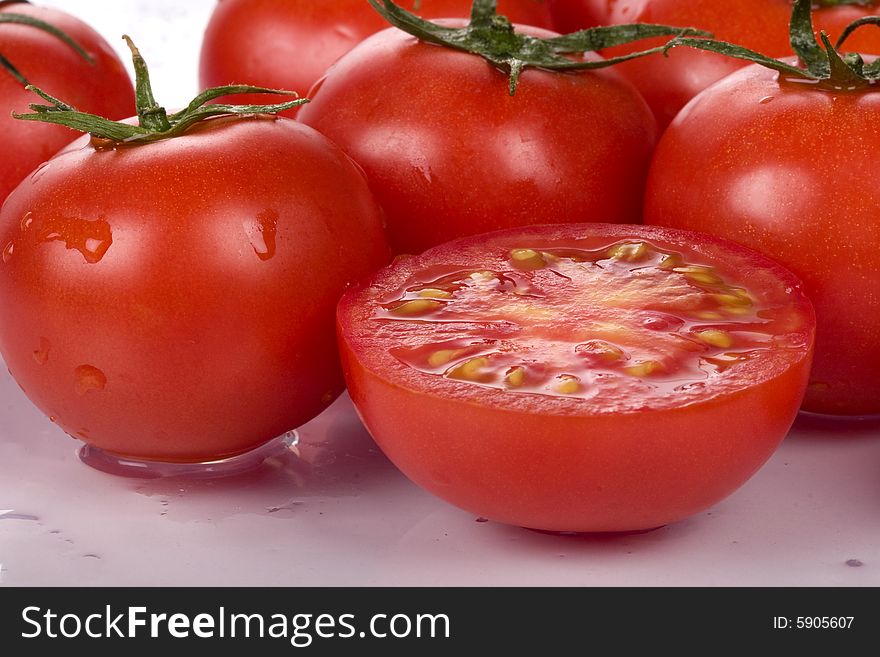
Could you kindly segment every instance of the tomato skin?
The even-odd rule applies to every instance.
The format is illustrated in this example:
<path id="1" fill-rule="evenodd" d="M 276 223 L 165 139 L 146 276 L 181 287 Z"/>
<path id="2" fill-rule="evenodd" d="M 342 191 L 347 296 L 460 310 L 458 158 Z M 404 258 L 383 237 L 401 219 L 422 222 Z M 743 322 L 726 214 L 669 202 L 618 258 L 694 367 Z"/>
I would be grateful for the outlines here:
<path id="1" fill-rule="evenodd" d="M 387 214 L 389 240 L 396 253 L 416 253 L 454 238 L 507 227 L 559 221 L 581 222 L 595 217 L 607 222 L 639 222 L 644 177 L 655 143 L 655 125 L 647 106 L 630 85 L 610 70 L 563 74 L 534 69 L 525 69 L 515 96 L 508 95 L 508 77 L 477 56 L 423 43 L 393 28 L 372 36 L 340 60 L 316 86 L 312 102 L 301 108 L 298 119 L 330 137 L 364 168 L 373 190 Z"/>
<path id="2" fill-rule="evenodd" d="M 134 113 L 134 91 L 127 72 L 113 50 L 100 35 L 78 19 L 59 10 L 15 2 L 0 5 L 0 13 L 24 14 L 44 21 L 64 31 L 94 57 L 95 63 L 91 65 L 65 43 L 37 28 L 14 24 L 0 24 L 0 50 L 30 82 L 54 96 L 63 98 L 78 109 L 115 119 L 121 119 Z M 5 70 L 0 70 L 0 131 L 4 136 L 4 157 L 0 159 L 0 200 L 4 199 L 37 165 L 47 160 L 77 137 L 67 127 L 17 120 L 12 117 L 12 112 L 26 113 L 30 103 L 41 102 L 36 95 L 27 90 Z"/>
<path id="3" fill-rule="evenodd" d="M 790 56 L 792 52 L 789 41 L 788 24 L 792 13 L 790 0 L 646 0 L 607 0 L 607 24 L 643 22 L 695 27 L 711 31 L 716 38 L 742 45 L 772 57 Z M 661 128 L 665 128 L 685 104 L 700 91 L 748 63 L 706 52 L 678 48 L 670 51 L 668 60 L 663 57 L 650 57 L 624 63 L 617 69 L 637 87 L 653 110 Z M 848 5 L 813 9 L 813 18 L 816 31 L 825 30 L 834 42 L 847 24 L 861 17 L 880 14 L 880 6 L 873 3 L 867 6 Z M 552 7 L 559 20 L 564 20 L 566 29 L 593 26 L 596 16 L 588 8 L 578 24 L 575 18 L 579 13 L 578 0 L 556 0 L 562 7 Z M 880 30 L 864 27 L 846 42 L 845 50 L 880 54 Z M 639 50 L 662 43 L 662 39 L 638 42 L 605 51 L 608 56 Z"/>
<path id="4" fill-rule="evenodd" d="M 381 227 L 381 213 L 356 166 L 323 136 L 290 120 L 260 117 L 214 119 L 197 125 L 184 136 L 151 144 L 107 150 L 95 149 L 86 137 L 74 143 L 13 193 L 0 215 L 0 241 L 5 247 L 0 273 L 0 306 L 17 309 L 0 321 L 0 347 L 10 371 L 32 401 L 69 433 L 103 449 L 123 456 L 170 461 L 194 461 L 242 452 L 298 426 L 325 408 L 343 388 L 333 333 L 334 307 L 345 287 L 383 264 L 389 255 Z"/>
<path id="5" fill-rule="evenodd" d="M 794 421 L 809 371 L 809 352 L 768 374 L 756 377 L 753 385 L 695 403 L 621 413 L 595 407 L 580 400 L 521 395 L 427 376 L 392 358 L 374 338 L 383 330 L 370 325 L 372 301 L 387 299 L 387 293 L 426 263 L 470 264 L 469 249 L 479 242 L 488 250 L 510 248 L 515 235 L 548 237 L 544 244 L 579 231 L 616 236 L 670 236 L 665 228 L 593 225 L 537 227 L 507 231 L 456 241 L 412 259 L 403 259 L 346 293 L 337 310 L 337 327 L 347 387 L 360 416 L 381 449 L 410 479 L 430 492 L 470 512 L 505 523 L 552 531 L 610 532 L 648 529 L 683 519 L 721 500 L 748 479 L 770 456 Z M 724 249 L 779 277 L 780 285 L 799 286 L 793 275 L 761 257 L 707 236 L 684 233 L 686 243 Z M 806 321 L 805 334 L 811 334 L 815 321 L 806 298 L 798 291 L 794 306 Z"/>
<path id="6" fill-rule="evenodd" d="M 880 255 L 876 247 L 880 239 L 880 224 L 876 212 L 880 199 L 875 183 L 878 174 L 876 122 L 880 116 L 880 97 L 876 93 L 828 92 L 801 84 L 778 81 L 776 73 L 753 65 L 736 73 L 696 97 L 673 122 L 660 142 L 649 178 L 645 214 L 646 223 L 699 230 L 724 237 L 758 249 L 783 263 L 802 279 L 818 315 L 816 357 L 803 409 L 821 413 L 856 415 L 880 413 L 880 383 L 875 375 L 880 364 Z"/>
<path id="7" fill-rule="evenodd" d="M 364 0 L 223 0 L 218 3 L 205 33 L 200 62 L 200 79 L 203 89 L 238 82 L 295 90 L 304 96 L 334 61 L 368 36 L 388 27 L 388 23 Z M 543 0 L 500 0 L 497 10 L 515 22 L 549 28 L 550 18 Z M 465 17 L 470 16 L 471 0 L 403 0 L 399 5 L 426 18 Z"/>
<path id="8" fill-rule="evenodd" d="M 608 24 L 613 0 L 547 0 L 548 9 L 551 15 L 553 29 L 562 33 L 567 33 L 586 28 Z"/>

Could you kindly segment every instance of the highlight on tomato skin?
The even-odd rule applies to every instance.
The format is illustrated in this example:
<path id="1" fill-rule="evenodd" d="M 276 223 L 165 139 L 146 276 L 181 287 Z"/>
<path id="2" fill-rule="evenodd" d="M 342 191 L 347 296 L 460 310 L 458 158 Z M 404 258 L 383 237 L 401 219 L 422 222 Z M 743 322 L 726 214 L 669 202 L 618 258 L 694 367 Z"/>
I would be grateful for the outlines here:
<path id="1" fill-rule="evenodd" d="M 720 501 L 744 483 L 770 457 L 791 426 L 803 396 L 810 365 L 815 324 L 812 307 L 795 276 L 763 255 L 726 241 L 696 233 L 632 225 L 576 224 L 513 229 L 449 242 L 417 256 L 401 258 L 346 293 L 337 308 L 337 327 L 347 387 L 361 418 L 381 449 L 412 481 L 449 502 L 478 515 L 509 524 L 552 531 L 603 532 L 649 529 L 685 518 Z"/>
<path id="2" fill-rule="evenodd" d="M 204 88 L 236 83 L 246 83 L 294 90 L 305 96 L 333 62 L 367 37 L 389 26 L 366 0 L 224 0 L 217 4 L 206 30 L 200 57 L 200 84 Z M 550 27 L 550 18 L 544 0 L 499 0 L 498 10 L 515 22 L 540 27 Z M 470 15 L 472 0 L 405 0 L 399 5 L 426 18 L 465 18 Z"/>

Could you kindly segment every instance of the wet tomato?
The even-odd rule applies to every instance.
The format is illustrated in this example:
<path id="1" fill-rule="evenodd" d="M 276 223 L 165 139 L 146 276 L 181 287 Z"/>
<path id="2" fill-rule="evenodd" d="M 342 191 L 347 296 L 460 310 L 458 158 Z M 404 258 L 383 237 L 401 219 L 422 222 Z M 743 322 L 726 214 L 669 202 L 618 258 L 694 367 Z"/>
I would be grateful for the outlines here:
<path id="1" fill-rule="evenodd" d="M 787 29 L 792 10 L 791 0 L 621 0 L 608 0 L 604 3 L 592 3 L 588 0 L 555 0 L 552 7 L 556 20 L 561 22 L 557 29 L 572 29 L 594 25 L 597 17 L 593 7 L 597 4 L 606 4 L 606 25 L 639 22 L 698 27 L 712 32 L 717 39 L 733 42 L 772 57 L 792 55 Z M 744 62 L 707 52 L 677 49 L 669 53 L 669 58 L 645 58 L 625 63 L 617 70 L 636 85 L 651 107 L 661 127 L 665 127 L 692 97 L 715 82 L 744 66 Z M 880 3 L 872 0 L 858 2 L 832 1 L 814 3 L 813 19 L 817 30 L 824 30 L 835 40 L 847 24 L 861 17 L 880 14 Z M 848 42 L 849 50 L 880 54 L 880 31 L 863 30 Z M 647 41 L 605 51 L 606 55 L 617 55 L 660 44 Z"/>
<path id="2" fill-rule="evenodd" d="M 364 0 L 222 0 L 216 7 L 206 31 L 201 53 L 200 76 L 203 88 L 235 83 L 247 83 L 270 87 L 296 90 L 304 95 L 334 61 L 368 36 L 388 27 L 388 23 Z M 498 10 L 515 22 L 549 28 L 550 18 L 543 0 L 499 0 Z M 467 17 L 471 10 L 471 0 L 405 0 L 399 5 L 426 18 Z"/>
<path id="3" fill-rule="evenodd" d="M 134 92 L 129 76 L 120 60 L 103 38 L 81 21 L 59 10 L 35 6 L 24 2 L 1 2 L 0 16 L 14 14 L 26 16 L 41 20 L 61 30 L 76 42 L 94 60 L 90 63 L 72 47 L 57 37 L 33 26 L 14 23 L 0 23 L 0 52 L 27 81 L 45 89 L 54 95 L 64 97 L 77 108 L 118 120 L 134 114 Z M 24 112 L 37 98 L 24 88 L 25 84 L 5 69 L 0 68 L 0 131 L 4 139 L 4 155 L 0 160 L 0 200 L 4 199 L 37 165 L 47 160 L 76 137 L 68 128 L 54 125 L 34 123 L 24 124 L 13 119 L 12 112 Z"/>
<path id="4" fill-rule="evenodd" d="M 530 67 L 523 71 L 515 95 L 510 96 L 508 76 L 479 56 L 423 42 L 393 28 L 370 37 L 338 61 L 314 89 L 312 102 L 301 108 L 297 118 L 333 139 L 364 168 L 373 190 L 387 214 L 389 241 L 397 253 L 416 253 L 454 238 L 503 228 L 558 221 L 587 221 L 596 218 L 609 223 L 640 222 L 644 180 L 656 138 L 655 123 L 645 102 L 632 87 L 611 70 L 562 73 Z M 532 36 L 545 37 L 554 34 L 540 30 L 526 30 Z"/>
<path id="5" fill-rule="evenodd" d="M 585 224 L 530 227 L 463 239 L 397 261 L 345 295 L 337 312 L 343 365 L 351 397 L 371 434 L 390 459 L 417 484 L 458 506 L 491 519 L 532 528 L 561 531 L 619 531 L 651 528 L 684 518 L 722 499 L 749 478 L 773 452 L 795 418 L 807 380 L 815 321 L 810 304 L 793 274 L 754 251 L 706 235 L 644 226 Z"/>
<path id="6" fill-rule="evenodd" d="M 6 309 L 0 322 L 0 348 L 10 371 L 32 401 L 70 434 L 114 455 L 181 462 L 212 459 L 243 452 L 297 426 L 323 410 L 343 388 L 333 329 L 335 305 L 347 285 L 384 264 L 388 253 L 381 227 L 381 213 L 357 167 L 325 137 L 291 120 L 262 116 L 213 118 L 194 125 L 183 135 L 151 143 L 116 146 L 80 138 L 13 191 L 0 215 L 0 307 Z"/>
<path id="7" fill-rule="evenodd" d="M 880 196 L 874 183 L 880 173 L 876 152 L 880 139 L 875 127 L 880 119 L 880 98 L 871 85 L 861 91 L 835 91 L 801 81 L 785 81 L 774 71 L 751 65 L 701 93 L 671 125 L 659 145 L 649 181 L 645 212 L 645 222 L 713 233 L 763 251 L 795 272 L 803 281 L 818 314 L 816 357 L 804 409 L 823 413 L 855 415 L 880 413 L 880 307 L 880 221 L 877 214 Z"/>

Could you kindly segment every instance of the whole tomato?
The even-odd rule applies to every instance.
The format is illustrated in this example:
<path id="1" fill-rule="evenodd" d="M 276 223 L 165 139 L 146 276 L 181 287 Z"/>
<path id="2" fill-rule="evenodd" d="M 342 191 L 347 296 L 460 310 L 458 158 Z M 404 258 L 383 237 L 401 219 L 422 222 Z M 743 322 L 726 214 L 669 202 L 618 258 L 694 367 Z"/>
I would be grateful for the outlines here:
<path id="1" fill-rule="evenodd" d="M 880 221 L 880 194 L 875 183 L 880 174 L 878 123 L 880 119 L 880 97 L 874 89 L 880 73 L 857 59 L 816 48 L 801 54 L 810 72 L 791 58 L 773 70 L 754 65 L 734 73 L 695 97 L 670 125 L 658 147 L 651 169 L 646 196 L 645 222 L 709 232 L 764 251 L 799 275 L 815 306 L 818 319 L 816 356 L 804 405 L 805 410 L 831 414 L 860 415 L 880 413 L 880 382 L 874 374 L 880 366 Z"/>
<path id="2" fill-rule="evenodd" d="M 395 28 L 373 35 L 340 59 L 314 88 L 312 102 L 300 109 L 297 120 L 312 126 L 339 144 L 365 171 L 372 188 L 387 215 L 389 241 L 396 253 L 415 253 L 454 238 L 502 228 L 560 221 L 639 222 L 645 174 L 656 140 L 656 127 L 649 108 L 632 86 L 610 70 L 564 73 L 536 68 L 525 68 L 514 96 L 509 93 L 509 77 L 479 56 L 421 41 Z M 528 35 L 551 38 L 554 33 L 530 28 Z"/>
<path id="3" fill-rule="evenodd" d="M 606 0 L 606 23 L 611 24 L 643 22 L 697 27 L 712 32 L 717 39 L 742 45 L 772 57 L 792 55 L 788 32 L 788 25 L 792 7 L 791 0 L 616 0 Z M 706 52 L 682 50 L 671 51 L 669 61 L 659 58 L 645 58 L 624 63 L 617 69 L 637 87 L 653 110 L 662 130 L 688 101 L 703 89 L 743 66 L 743 62 Z M 813 17 L 816 29 L 826 31 L 834 41 L 845 26 L 857 18 L 880 14 L 880 2 L 872 0 L 828 0 L 814 3 Z M 558 28 L 572 29 L 595 25 L 596 15 L 590 8 L 596 4 L 583 0 L 555 0 L 551 8 L 560 24 Z M 850 50 L 880 54 L 880 32 L 864 31 L 848 42 Z M 617 55 L 641 49 L 645 43 L 608 49 L 602 54 Z M 580 22 L 576 18 L 584 8 Z"/>
<path id="4" fill-rule="evenodd" d="M 247 83 L 276 88 L 293 89 L 304 95 L 334 61 L 368 36 L 388 27 L 388 23 L 370 6 L 368 0 L 223 0 L 218 3 L 205 33 L 200 62 L 200 78 L 203 88 L 234 83 Z M 549 28 L 550 18 L 544 0 L 499 0 L 499 11 L 515 22 Z M 467 17 L 471 10 L 471 0 L 404 0 L 400 5 L 427 18 L 450 17 Z"/>
<path id="5" fill-rule="evenodd" d="M 164 120 L 173 132 L 146 126 L 164 122 L 150 102 L 139 102 L 141 134 L 128 124 L 114 124 L 113 131 L 132 132 L 126 140 L 83 137 L 70 145 L 16 188 L 0 212 L 0 307 L 7 309 L 0 321 L 0 348 L 9 370 L 31 400 L 71 435 L 112 454 L 149 460 L 201 462 L 244 452 L 313 418 L 343 390 L 333 330 L 335 305 L 347 286 L 381 266 L 388 256 L 379 209 L 359 169 L 338 147 L 309 127 L 270 115 L 220 116 L 188 124 L 188 112 Z M 89 130 L 110 137 L 106 125 L 97 123 Z"/>
<path id="6" fill-rule="evenodd" d="M 90 56 L 93 61 L 88 61 L 70 45 L 58 37 L 31 25 L 0 22 L 0 52 L 28 82 L 45 89 L 54 95 L 65 97 L 74 107 L 118 120 L 134 113 L 134 92 L 129 76 L 119 58 L 102 37 L 83 22 L 59 10 L 35 6 L 24 2 L 1 2 L 0 17 L 16 14 L 40 20 L 64 32 Z M 0 130 L 4 137 L 4 155 L 0 160 L 0 200 L 4 199 L 25 176 L 75 138 L 68 128 L 40 123 L 23 124 L 12 119 L 12 111 L 23 112 L 36 98 L 24 88 L 25 83 L 0 66 Z"/>

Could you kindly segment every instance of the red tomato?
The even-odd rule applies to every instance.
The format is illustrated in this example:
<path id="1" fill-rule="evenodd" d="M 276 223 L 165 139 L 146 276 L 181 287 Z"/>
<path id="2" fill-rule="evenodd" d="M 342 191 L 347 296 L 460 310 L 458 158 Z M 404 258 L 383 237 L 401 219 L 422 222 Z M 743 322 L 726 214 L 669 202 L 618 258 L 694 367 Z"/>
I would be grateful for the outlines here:
<path id="1" fill-rule="evenodd" d="M 39 7 L 20 2 L 0 4 L 0 14 L 22 14 L 42 20 L 62 30 L 95 59 L 92 65 L 60 39 L 32 26 L 0 22 L 0 53 L 7 58 L 28 81 L 57 97 L 62 97 L 79 109 L 117 120 L 134 114 L 134 94 L 132 84 L 123 65 L 110 46 L 92 29 L 77 19 L 59 10 Z M 4 155 L 0 160 L 0 200 L 4 199 L 37 165 L 47 160 L 75 138 L 75 134 L 65 127 L 38 123 L 26 123 L 13 119 L 12 112 L 26 112 L 29 104 L 40 100 L 6 70 L 0 68 L 0 132 L 4 137 Z"/>
<path id="2" fill-rule="evenodd" d="M 760 254 L 706 235 L 650 227 L 583 224 L 539 226 L 462 239 L 396 262 L 344 296 L 338 310 L 338 327 L 348 390 L 368 429 L 389 458 L 417 484 L 470 512 L 510 524 L 555 531 L 619 531 L 651 528 L 689 516 L 722 499 L 752 475 L 775 449 L 795 418 L 807 379 L 815 318 L 795 276 Z"/>
<path id="3" fill-rule="evenodd" d="M 563 33 L 569 33 L 580 29 L 608 24 L 609 17 L 614 0 L 547 0 L 547 6 L 551 16 L 553 29 Z"/>
<path id="4" fill-rule="evenodd" d="M 716 38 L 747 47 L 772 57 L 792 55 L 787 31 L 792 9 L 792 0 L 606 0 L 608 24 L 633 23 L 637 22 L 698 27 L 713 32 Z M 679 48 L 670 52 L 669 62 L 662 57 L 650 57 L 623 63 L 618 70 L 636 85 L 653 110 L 661 128 L 665 127 L 685 104 L 700 91 L 747 64 L 741 61 L 706 52 Z M 850 22 L 864 16 L 880 14 L 880 4 L 870 1 L 857 5 L 822 6 L 814 9 L 813 18 L 816 29 L 826 31 L 834 40 Z M 578 0 L 558 0 L 553 10 L 566 29 L 593 26 L 596 14 L 587 11 L 579 24 L 573 17 L 577 11 Z M 880 30 L 863 29 L 847 42 L 847 50 L 880 53 Z M 647 40 L 606 51 L 607 55 L 618 55 L 661 44 L 662 40 Z"/>
<path id="5" fill-rule="evenodd" d="M 295 90 L 304 95 L 334 61 L 368 36 L 388 27 L 388 23 L 364 0 L 222 0 L 217 6 L 205 33 L 200 62 L 200 80 L 203 88 L 240 83 Z M 498 11 L 515 22 L 549 28 L 550 18 L 543 0 L 499 0 Z M 471 10 L 471 0 L 402 0 L 398 5 L 427 18 L 468 17 Z M 240 97 L 239 103 L 248 99 Z"/>
<path id="6" fill-rule="evenodd" d="M 538 69 L 525 69 L 515 95 L 509 96 L 507 76 L 476 55 L 424 43 L 394 28 L 372 36 L 341 59 L 315 88 L 312 102 L 301 108 L 297 119 L 328 135 L 364 168 L 373 190 L 387 214 L 389 239 L 395 252 L 415 253 L 454 238 L 501 228 L 557 221 L 578 222 L 594 217 L 613 223 L 640 221 L 645 174 L 655 143 L 655 124 L 647 106 L 631 86 L 610 70 L 562 74 Z M 550 32 L 531 30 L 533 35 L 548 36 Z"/>
<path id="7" fill-rule="evenodd" d="M 380 212 L 359 170 L 338 148 L 316 132 L 285 118 L 217 118 L 195 125 L 183 136 L 149 144 L 103 149 L 82 138 L 63 151 L 12 193 L 0 215 L 0 307 L 9 309 L 0 322 L 0 348 L 10 371 L 32 401 L 70 434 L 116 455 L 168 461 L 195 461 L 231 455 L 247 450 L 307 421 L 327 406 L 343 388 L 333 331 L 335 305 L 346 286 L 381 266 L 387 259 Z"/>
<path id="8" fill-rule="evenodd" d="M 646 202 L 646 222 L 710 232 L 761 250 L 782 262 L 802 278 L 818 314 L 817 353 L 804 408 L 811 411 L 848 415 L 880 413 L 880 380 L 874 375 L 880 366 L 880 224 L 877 213 L 880 197 L 875 183 L 880 172 L 876 154 L 880 139 L 875 127 L 880 118 L 880 97 L 874 92 L 831 92 L 798 82 L 780 82 L 775 72 L 752 65 L 700 94 L 670 126 L 659 146 L 650 177 Z"/>

